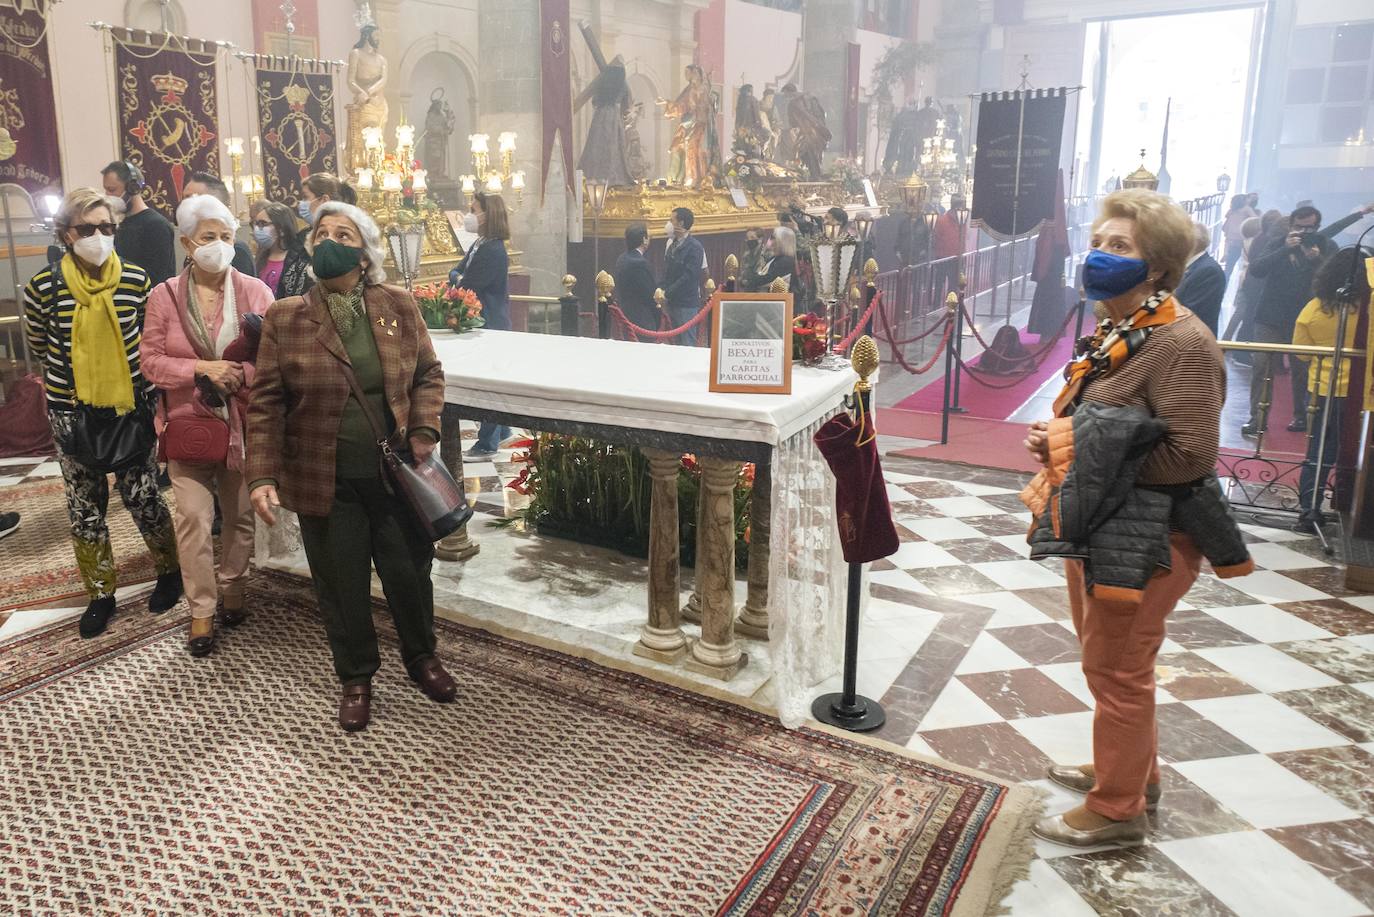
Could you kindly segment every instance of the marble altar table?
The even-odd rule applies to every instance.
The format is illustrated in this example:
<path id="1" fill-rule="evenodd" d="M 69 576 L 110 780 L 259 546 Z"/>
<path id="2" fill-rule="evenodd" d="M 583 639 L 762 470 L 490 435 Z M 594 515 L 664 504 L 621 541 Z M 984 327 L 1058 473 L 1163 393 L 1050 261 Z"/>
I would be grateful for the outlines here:
<path id="1" fill-rule="evenodd" d="M 441 452 L 456 476 L 462 478 L 459 420 L 491 421 L 546 432 L 572 434 L 640 448 L 649 460 L 652 485 L 647 619 L 634 652 L 729 680 L 745 662 L 734 632 L 774 636 L 801 610 L 803 618 L 775 666 L 775 677 L 796 684 L 826 673 L 826 661 L 807 658 L 830 646 L 824 619 L 840 607 L 838 587 L 827 579 L 843 580 L 833 519 L 833 484 L 809 437 L 820 423 L 837 413 L 857 378 L 852 370 L 834 371 L 795 367 L 791 395 L 728 394 L 708 392 L 709 349 L 496 331 L 477 331 L 464 334 L 436 333 L 433 340 L 447 377 Z M 696 577 L 703 637 L 689 644 L 681 626 L 676 477 L 681 454 L 694 452 L 704 472 Z M 733 487 L 741 462 L 754 462 L 759 473 L 755 483 L 747 603 L 736 626 L 733 592 L 734 566 Z M 801 570 L 797 562 L 808 557 L 813 569 Z M 787 474 L 779 474 L 779 459 L 786 457 Z M 769 588 L 784 577 L 789 589 Z"/>

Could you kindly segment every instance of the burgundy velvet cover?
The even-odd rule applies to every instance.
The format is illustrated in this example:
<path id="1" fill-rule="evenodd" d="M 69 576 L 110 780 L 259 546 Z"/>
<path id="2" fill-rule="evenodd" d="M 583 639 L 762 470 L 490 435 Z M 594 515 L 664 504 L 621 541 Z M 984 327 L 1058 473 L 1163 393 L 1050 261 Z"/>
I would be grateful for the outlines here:
<path id="1" fill-rule="evenodd" d="M 850 563 L 865 563 L 889 556 L 898 550 L 899 540 L 892 518 L 876 440 L 871 427 L 863 432 L 848 414 L 840 414 L 824 424 L 813 439 L 836 477 L 837 523 L 845 560 Z"/>

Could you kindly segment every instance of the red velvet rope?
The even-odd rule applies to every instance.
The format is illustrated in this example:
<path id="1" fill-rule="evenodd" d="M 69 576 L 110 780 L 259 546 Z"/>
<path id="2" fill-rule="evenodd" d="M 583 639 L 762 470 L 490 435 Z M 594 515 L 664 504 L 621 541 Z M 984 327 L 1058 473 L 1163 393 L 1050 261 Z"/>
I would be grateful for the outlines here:
<path id="1" fill-rule="evenodd" d="M 945 330 L 940 343 L 934 352 L 930 360 L 922 367 L 918 369 L 911 367 L 904 359 L 898 347 L 892 346 L 892 354 L 897 363 L 905 370 L 910 373 L 919 375 L 929 371 L 944 352 L 949 342 L 955 323 L 952 315 L 948 315 L 944 321 Z M 882 320 L 885 335 L 890 346 L 892 345 L 893 337 L 891 326 L 885 311 L 880 310 L 878 314 Z"/>
<path id="2" fill-rule="evenodd" d="M 610 314 L 638 341 L 641 337 L 653 341 L 668 340 L 679 336 L 699 325 L 711 313 L 711 305 L 707 304 L 688 322 L 677 328 L 666 331 L 651 331 L 635 324 L 626 316 L 617 304 L 611 302 L 609 306 Z"/>
<path id="3" fill-rule="evenodd" d="M 849 334 L 835 346 L 835 352 L 840 353 L 848 350 L 851 345 L 860 337 L 861 333 L 873 314 L 875 309 L 880 305 L 882 298 L 882 291 L 877 291 L 868 307 Z"/>
<path id="4" fill-rule="evenodd" d="M 998 384 L 986 381 L 978 376 L 990 376 L 994 374 L 969 366 L 960 355 L 956 354 L 956 358 L 964 371 L 976 383 L 991 389 L 1007 389 L 1018 385 L 1031 375 L 1042 368 L 1044 360 L 1058 343 L 1066 331 L 1070 322 L 1075 316 L 1077 307 L 1068 311 L 1062 324 L 1048 343 L 1041 345 L 1035 353 L 1028 353 L 1026 359 L 1032 360 L 1032 365 L 1027 369 L 1014 374 L 1006 374 L 1014 377 L 1004 384 Z M 984 344 L 986 352 L 994 352 L 990 346 Z"/>

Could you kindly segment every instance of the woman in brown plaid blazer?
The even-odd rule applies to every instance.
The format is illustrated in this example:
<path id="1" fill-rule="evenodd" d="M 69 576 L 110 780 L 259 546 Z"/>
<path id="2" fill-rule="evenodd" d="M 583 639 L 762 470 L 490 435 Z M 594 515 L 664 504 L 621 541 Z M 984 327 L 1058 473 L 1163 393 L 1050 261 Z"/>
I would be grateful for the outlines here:
<path id="1" fill-rule="evenodd" d="M 264 321 L 249 415 L 246 474 L 256 512 L 270 526 L 280 505 L 296 512 L 342 690 L 338 722 L 348 732 L 365 728 L 370 718 L 371 679 L 380 665 L 371 608 L 370 573 L 375 563 L 400 640 L 403 661 L 411 678 L 434 701 L 452 701 L 457 687 L 435 656 L 431 570 L 434 548 L 406 503 L 387 491 L 380 472 L 380 449 L 364 408 L 352 393 L 342 367 L 350 366 L 374 412 L 387 420 L 393 443 L 407 443 L 419 459 L 434 451 L 444 397 L 444 374 L 414 300 L 405 290 L 383 284 L 381 237 L 376 223 L 358 207 L 332 201 L 319 209 L 308 239 L 317 284 L 304 295 L 275 302 Z"/>

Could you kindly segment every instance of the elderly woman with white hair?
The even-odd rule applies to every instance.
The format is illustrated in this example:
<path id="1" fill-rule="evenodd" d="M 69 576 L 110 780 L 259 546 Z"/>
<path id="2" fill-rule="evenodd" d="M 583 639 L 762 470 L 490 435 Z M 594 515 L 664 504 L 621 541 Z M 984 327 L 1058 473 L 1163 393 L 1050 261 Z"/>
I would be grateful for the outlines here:
<path id="1" fill-rule="evenodd" d="M 254 538 L 253 514 L 244 476 L 246 410 L 254 375 L 250 345 L 256 326 L 273 302 L 273 294 L 261 281 L 233 269 L 234 239 L 240 223 L 219 199 L 205 194 L 185 198 L 176 213 L 182 245 L 190 256 L 188 268 L 155 288 L 149 296 L 142 346 L 144 375 L 163 393 L 163 409 L 159 412 L 160 452 L 166 461 L 176 500 L 175 525 L 186 595 L 192 616 L 187 651 L 199 658 L 214 650 L 217 609 L 222 623 L 233 628 L 245 620 L 244 589 Z M 222 514 L 222 556 L 216 570 L 212 531 L 217 496 Z"/>
<path id="2" fill-rule="evenodd" d="M 795 230 L 785 226 L 779 226 L 773 229 L 770 239 L 765 243 L 764 252 L 760 259 L 756 275 L 746 281 L 746 290 L 751 291 L 768 291 L 774 280 L 783 279 L 789 286 L 789 291 L 795 294 L 799 292 L 799 279 L 797 275 L 796 258 L 797 246 Z"/>
<path id="3" fill-rule="evenodd" d="M 373 219 L 355 206 L 331 201 L 318 209 L 307 240 L 317 284 L 303 296 L 277 301 L 264 325 L 249 416 L 248 474 L 254 508 L 267 525 L 276 524 L 279 506 L 296 512 L 342 692 L 338 720 L 344 731 L 363 730 L 370 720 L 371 679 L 381 665 L 371 608 L 370 571 L 375 564 L 395 625 L 407 674 L 432 701 L 448 702 L 456 695 L 456 685 L 435 655 L 433 592 L 430 576 L 434 548 L 409 506 L 388 489 L 380 470 L 381 449 L 368 414 L 383 421 L 393 445 L 406 444 L 419 460 L 428 457 L 437 442 L 444 392 L 444 374 L 414 299 L 403 289 L 385 284 L 380 232 Z"/>

